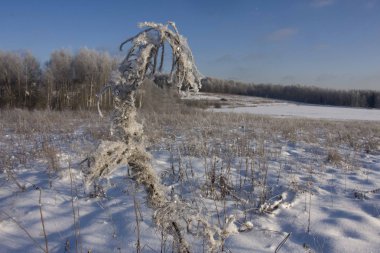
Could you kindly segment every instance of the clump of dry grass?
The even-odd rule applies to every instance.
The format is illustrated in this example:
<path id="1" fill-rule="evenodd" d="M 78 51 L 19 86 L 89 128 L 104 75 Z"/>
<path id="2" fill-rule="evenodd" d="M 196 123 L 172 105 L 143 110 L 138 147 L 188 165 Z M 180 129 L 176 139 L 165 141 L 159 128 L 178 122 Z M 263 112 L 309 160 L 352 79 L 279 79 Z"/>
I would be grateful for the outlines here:
<path id="1" fill-rule="evenodd" d="M 337 165 L 341 163 L 343 159 L 342 157 L 336 149 L 330 149 L 327 154 L 327 156 L 326 161 L 329 163 L 333 163 L 331 164 Z"/>

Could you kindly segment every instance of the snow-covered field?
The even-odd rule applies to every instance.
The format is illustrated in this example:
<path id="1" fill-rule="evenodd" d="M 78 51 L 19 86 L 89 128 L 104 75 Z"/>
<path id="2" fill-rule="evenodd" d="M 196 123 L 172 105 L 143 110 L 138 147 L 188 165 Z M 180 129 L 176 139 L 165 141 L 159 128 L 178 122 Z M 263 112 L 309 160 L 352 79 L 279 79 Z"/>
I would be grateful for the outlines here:
<path id="1" fill-rule="evenodd" d="M 375 122 L 337 122 L 324 120 L 271 118 L 246 114 L 206 112 L 192 109 L 159 113 L 143 113 L 148 150 L 152 155 L 152 162 L 167 192 L 168 199 L 182 199 L 188 206 L 173 215 L 179 215 L 183 212 L 197 212 L 217 229 L 231 232 L 217 252 L 380 252 L 380 126 Z M 94 151 L 100 139 L 109 139 L 106 122 L 101 122 L 91 113 L 78 115 L 40 112 L 29 113 L 24 111 L 0 111 L 1 134 L 0 139 L 0 252 L 45 252 L 47 247 L 50 252 L 172 252 L 173 245 L 172 236 L 163 233 L 155 224 L 153 210 L 147 205 L 144 188 L 136 184 L 128 175 L 128 167 L 123 165 L 111 175 L 99 181 L 95 190 L 85 183 L 84 164 L 79 163 Z M 190 229 L 182 228 L 192 252 L 207 252 L 207 243 L 201 230 L 197 229 L 197 223 Z M 353 113 L 340 108 L 342 114 L 348 115 Z M 239 231 L 234 231 L 235 225 Z"/>
<path id="2" fill-rule="evenodd" d="M 348 108 L 342 107 L 324 106 L 306 105 L 302 104 L 286 103 L 269 103 L 267 104 L 261 104 L 253 106 L 213 109 L 214 110 L 222 112 L 250 113 L 258 115 L 266 115 L 278 117 L 292 117 L 307 118 L 320 119 L 343 120 L 353 120 L 376 121 L 380 121 L 380 109 Z"/>
<path id="3" fill-rule="evenodd" d="M 218 112 L 241 113 L 248 113 L 258 115 L 263 115 L 286 118 L 303 118 L 318 119 L 341 120 L 380 121 L 380 109 L 353 108 L 347 107 L 328 106 L 304 104 L 255 97 L 220 94 L 208 93 L 201 93 L 194 99 L 208 101 L 221 101 L 222 106 L 219 108 L 210 108 L 210 110 Z"/>

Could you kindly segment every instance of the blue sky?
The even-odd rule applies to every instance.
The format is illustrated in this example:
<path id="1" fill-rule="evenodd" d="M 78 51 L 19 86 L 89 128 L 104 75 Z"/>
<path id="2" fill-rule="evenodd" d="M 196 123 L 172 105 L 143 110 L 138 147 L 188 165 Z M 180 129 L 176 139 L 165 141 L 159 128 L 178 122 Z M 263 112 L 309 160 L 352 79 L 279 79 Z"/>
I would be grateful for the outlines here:
<path id="1" fill-rule="evenodd" d="M 375 89 L 380 91 L 380 0 L 217 0 L 213 1 L 201 0 L 134 1 L 62 0 L 2 0 L 0 20 L 0 50 L 5 51 L 29 50 L 43 62 L 47 60 L 51 52 L 57 49 L 67 49 L 74 52 L 83 47 L 107 51 L 116 55 L 119 43 L 138 32 L 137 23 L 143 21 L 151 21 L 164 23 L 169 20 L 175 21 L 181 33 L 187 38 L 200 71 L 206 76 L 217 77 L 259 83 L 300 84 L 334 88 Z"/>

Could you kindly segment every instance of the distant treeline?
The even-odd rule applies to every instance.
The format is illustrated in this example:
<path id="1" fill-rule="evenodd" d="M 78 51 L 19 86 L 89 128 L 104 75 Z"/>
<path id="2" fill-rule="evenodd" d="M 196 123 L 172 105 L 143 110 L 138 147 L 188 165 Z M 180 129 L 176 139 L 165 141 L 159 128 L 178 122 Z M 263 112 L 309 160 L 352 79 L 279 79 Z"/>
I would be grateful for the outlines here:
<path id="1" fill-rule="evenodd" d="M 4 52 L 0 51 L 0 107 L 5 107 L 10 108 L 15 107 L 62 110 L 63 109 L 90 109 L 96 107 L 96 94 L 104 85 L 108 80 L 112 70 L 116 68 L 116 60 L 107 53 L 100 52 L 84 48 L 74 55 L 68 51 L 62 50 L 55 51 L 50 55 L 50 59 L 42 67 L 40 62 L 29 52 Z M 112 105 L 111 95 L 106 93 L 101 102 L 104 107 L 108 107 Z"/>
<path id="2" fill-rule="evenodd" d="M 232 94 L 252 96 L 263 97 L 268 98 L 285 100 L 304 103 L 308 103 L 322 105 L 344 106 L 351 107 L 380 108 L 380 91 L 362 90 L 342 90 L 330 89 L 297 85 L 292 85 L 288 86 L 268 84 L 249 84 L 233 81 L 229 81 L 212 78 L 206 78 L 202 80 L 202 87 L 201 91 L 208 92 Z"/>
<path id="3" fill-rule="evenodd" d="M 66 109 L 92 109 L 96 107 L 96 95 L 108 80 L 112 71 L 117 68 L 117 60 L 107 53 L 83 48 L 73 55 L 70 51 L 60 50 L 54 51 L 47 62 L 42 64 L 30 52 L 6 52 L 0 51 L 0 108 L 14 108 L 12 107 L 61 110 Z M 380 108 L 380 92 L 363 90 L 338 90 L 296 85 L 288 86 L 265 84 L 249 84 L 212 78 L 205 78 L 202 82 L 203 86 L 201 91 L 254 96 L 316 104 L 342 106 L 376 108 Z M 102 96 L 101 100 L 102 108 L 112 108 L 112 98 L 109 92 Z M 166 80 L 156 80 L 157 84 L 166 83 Z"/>

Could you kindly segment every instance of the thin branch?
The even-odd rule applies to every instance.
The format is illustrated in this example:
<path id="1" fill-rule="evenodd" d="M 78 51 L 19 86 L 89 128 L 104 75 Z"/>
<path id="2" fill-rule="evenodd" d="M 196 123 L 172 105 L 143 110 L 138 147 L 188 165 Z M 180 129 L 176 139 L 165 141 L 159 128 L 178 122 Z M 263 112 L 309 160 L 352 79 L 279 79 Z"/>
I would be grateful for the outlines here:
<path id="1" fill-rule="evenodd" d="M 140 235 L 140 221 L 138 217 L 137 206 L 138 205 L 136 200 L 135 193 L 133 196 L 134 205 L 135 217 L 136 221 L 137 239 L 136 248 L 136 252 L 139 253 L 141 252 Z"/>
<path id="2" fill-rule="evenodd" d="M 69 165 L 70 185 L 71 201 L 73 217 L 74 226 L 75 234 L 75 242 L 76 252 L 79 252 L 78 249 L 79 244 L 80 240 L 80 234 L 77 220 L 76 216 L 74 200 L 73 182 L 72 174 L 71 169 L 70 163 Z M 78 211 L 79 213 L 79 210 Z"/>
<path id="3" fill-rule="evenodd" d="M 168 24 L 172 26 L 174 30 L 178 37 L 179 37 L 179 33 L 177 28 L 174 22 L 172 21 L 168 21 Z"/>
<path id="4" fill-rule="evenodd" d="M 11 178 L 16 184 L 23 193 L 26 190 L 26 186 L 25 185 L 21 185 L 13 174 L 13 171 L 10 170 L 6 168 L 4 169 L 8 176 L 11 177 Z"/>
<path id="5" fill-rule="evenodd" d="M 98 112 L 101 118 L 102 117 L 103 119 L 103 115 L 100 108 L 100 99 L 103 94 L 109 89 L 113 86 L 109 85 L 106 85 L 108 86 L 103 87 L 101 91 L 100 91 L 98 95 L 96 95 L 97 99 L 97 106 Z"/>
<path id="6" fill-rule="evenodd" d="M 159 68 L 159 72 L 163 72 L 162 71 L 164 60 L 165 44 L 163 41 L 161 48 L 161 58 Z"/>
<path id="7" fill-rule="evenodd" d="M 45 249 L 34 239 L 26 229 L 26 228 L 22 226 L 19 222 L 12 217 L 6 212 L 4 211 L 0 211 L 3 213 L 16 224 L 19 228 L 25 232 L 28 237 L 32 240 L 35 245 L 36 246 L 42 250 L 42 251 L 47 253 Z"/>
<path id="8" fill-rule="evenodd" d="M 145 30 L 130 38 L 121 43 L 119 47 L 119 50 L 122 51 L 123 46 L 129 42 L 140 36 L 142 34 L 150 31 L 154 29 L 155 28 L 150 27 L 152 28 L 148 28 Z"/>
<path id="9" fill-rule="evenodd" d="M 156 47 L 154 50 L 155 50 L 154 55 L 154 59 L 152 73 L 154 75 L 156 71 L 157 59 L 158 55 L 158 51 L 159 47 Z M 153 52 L 153 50 L 151 51 Z"/>
<path id="10" fill-rule="evenodd" d="M 291 235 L 291 232 L 289 233 L 288 234 L 280 243 L 276 248 L 275 251 L 275 253 L 278 253 L 282 246 L 284 245 Z"/>
<path id="11" fill-rule="evenodd" d="M 45 226 L 42 210 L 42 203 L 41 199 L 42 195 L 42 191 L 39 187 L 35 189 L 39 190 L 39 206 L 40 216 L 43 232 L 45 243 L 45 250 L 46 248 L 45 252 L 47 253 L 49 252 L 48 247 L 48 242 Z"/>

